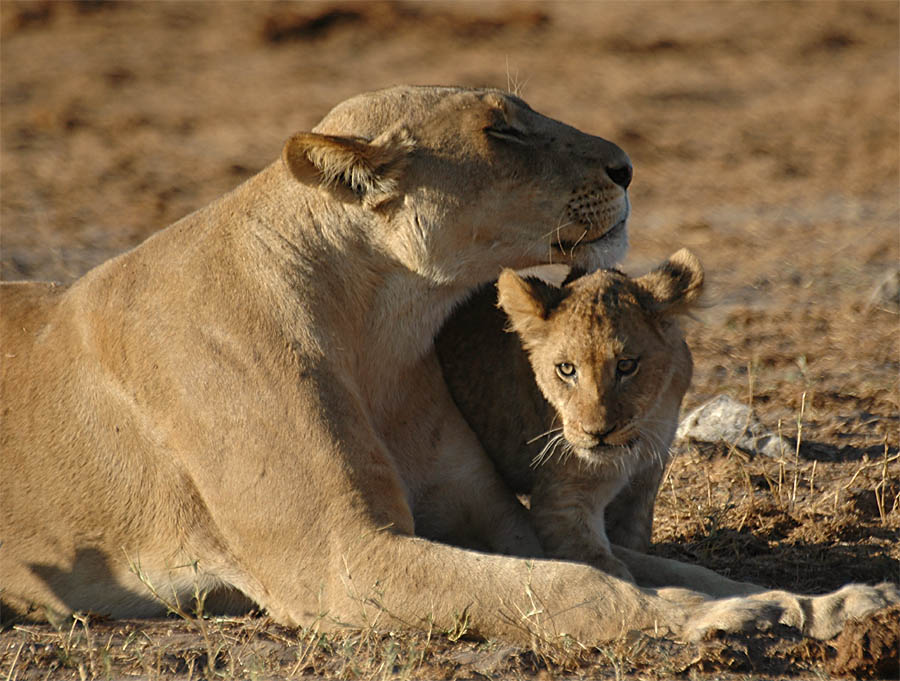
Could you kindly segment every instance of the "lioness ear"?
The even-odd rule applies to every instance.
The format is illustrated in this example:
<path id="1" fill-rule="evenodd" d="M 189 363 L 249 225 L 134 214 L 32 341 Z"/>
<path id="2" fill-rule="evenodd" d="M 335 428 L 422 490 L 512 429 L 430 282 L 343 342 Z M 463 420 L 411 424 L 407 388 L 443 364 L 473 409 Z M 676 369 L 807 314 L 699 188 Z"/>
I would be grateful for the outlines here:
<path id="1" fill-rule="evenodd" d="M 498 291 L 498 304 L 508 316 L 511 326 L 527 344 L 529 339 L 540 333 L 551 312 L 567 296 L 567 291 L 535 277 L 522 278 L 512 269 L 503 269 L 497 283 Z"/>
<path id="2" fill-rule="evenodd" d="M 703 289 L 704 274 L 701 264 L 691 251 L 682 248 L 661 265 L 647 274 L 634 280 L 648 294 L 649 304 L 653 311 L 663 314 L 676 314 L 685 312 L 699 297 Z"/>
<path id="3" fill-rule="evenodd" d="M 284 146 L 282 156 L 283 162 L 298 181 L 305 184 L 320 186 L 333 190 L 342 200 L 350 200 L 353 196 L 361 198 L 367 203 L 376 205 L 396 191 L 398 182 L 408 161 L 409 154 L 414 145 L 411 135 L 406 129 L 399 129 L 369 142 L 342 137 L 315 133 L 299 133 L 291 137 Z"/>

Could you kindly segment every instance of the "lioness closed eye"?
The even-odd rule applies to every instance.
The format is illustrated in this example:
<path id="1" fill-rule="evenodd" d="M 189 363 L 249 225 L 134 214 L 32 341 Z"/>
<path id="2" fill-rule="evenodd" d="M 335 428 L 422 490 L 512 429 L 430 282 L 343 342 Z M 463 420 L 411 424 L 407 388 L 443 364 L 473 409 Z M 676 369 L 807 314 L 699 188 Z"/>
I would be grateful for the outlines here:
<path id="1" fill-rule="evenodd" d="M 704 272 L 692 253 L 682 249 L 650 274 L 634 279 L 614 270 L 601 270 L 557 287 L 536 278 L 522 278 L 511 270 L 504 270 L 497 284 L 499 303 L 528 354 L 515 346 L 515 338 L 503 338 L 499 332 L 503 314 L 492 306 L 494 287 L 485 287 L 447 323 L 437 345 L 452 396 L 502 475 L 516 493 L 531 493 L 531 517 L 547 556 L 583 561 L 619 576 L 630 578 L 629 570 L 612 552 L 607 533 L 619 545 L 643 550 L 649 543 L 653 503 L 677 423 L 679 407 L 691 379 L 691 357 L 677 323 L 677 315 L 688 311 L 701 292 Z M 605 507 L 620 494 L 611 517 L 604 522 Z M 496 391 L 497 400 L 482 402 L 485 391 Z M 475 371 L 466 377 L 462 364 Z M 537 382 L 528 380 L 529 365 Z"/>

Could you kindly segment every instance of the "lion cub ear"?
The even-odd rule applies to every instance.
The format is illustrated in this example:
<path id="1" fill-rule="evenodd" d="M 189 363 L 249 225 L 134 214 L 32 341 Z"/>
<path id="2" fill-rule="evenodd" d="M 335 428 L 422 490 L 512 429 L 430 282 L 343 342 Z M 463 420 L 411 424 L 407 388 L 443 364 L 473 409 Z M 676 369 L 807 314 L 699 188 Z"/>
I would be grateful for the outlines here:
<path id="1" fill-rule="evenodd" d="M 314 133 L 297 133 L 285 143 L 282 154 L 283 162 L 298 181 L 308 185 L 321 186 L 332 191 L 342 200 L 362 199 L 368 206 L 372 207 L 382 203 L 396 193 L 399 180 L 407 164 L 414 142 L 408 131 L 402 128 L 384 135 L 371 142 L 337 136 Z"/>
<path id="2" fill-rule="evenodd" d="M 702 292 L 704 280 L 703 268 L 694 254 L 687 249 L 680 249 L 658 267 L 647 274 L 634 280 L 648 295 L 648 304 L 652 311 L 665 315 L 685 313 L 697 300 Z"/>
<path id="3" fill-rule="evenodd" d="M 498 293 L 498 306 L 504 310 L 510 322 L 510 328 L 518 333 L 527 346 L 530 339 L 537 340 L 542 334 L 545 324 L 551 313 L 567 295 L 568 290 L 553 285 L 533 276 L 523 278 L 511 269 L 503 269 L 497 283 Z"/>

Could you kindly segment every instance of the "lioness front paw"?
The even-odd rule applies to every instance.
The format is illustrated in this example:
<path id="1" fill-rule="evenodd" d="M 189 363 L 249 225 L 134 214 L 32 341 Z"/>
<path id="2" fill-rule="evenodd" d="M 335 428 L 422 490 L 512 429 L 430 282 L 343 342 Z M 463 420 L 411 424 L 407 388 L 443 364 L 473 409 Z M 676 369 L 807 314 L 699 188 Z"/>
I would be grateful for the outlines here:
<path id="1" fill-rule="evenodd" d="M 682 636 L 686 641 L 695 642 L 703 638 L 707 633 L 717 631 L 732 633 L 766 631 L 781 620 L 783 609 L 777 602 L 744 598 L 732 598 L 728 599 L 709 601 L 690 612 L 682 629 Z"/>
<path id="2" fill-rule="evenodd" d="M 746 597 L 710 601 L 698 607 L 689 614 L 683 629 L 683 637 L 690 641 L 697 641 L 710 631 L 744 632 L 769 630 L 776 623 L 796 628 L 806 636 L 822 640 L 830 639 L 840 633 L 849 618 L 861 618 L 890 605 L 900 602 L 900 591 L 894 584 L 884 583 L 876 586 L 854 584 L 848 585 L 832 593 L 819 596 L 803 596 L 781 591 L 764 592 Z"/>
<path id="3" fill-rule="evenodd" d="M 857 584 L 850 584 L 832 593 L 809 598 L 802 611 L 801 622 L 787 621 L 783 623 L 799 627 L 805 635 L 824 640 L 830 639 L 840 633 L 846 621 L 852 618 L 861 619 L 878 610 L 900 602 L 900 590 L 896 585 L 889 583 L 882 583 L 876 586 Z"/>

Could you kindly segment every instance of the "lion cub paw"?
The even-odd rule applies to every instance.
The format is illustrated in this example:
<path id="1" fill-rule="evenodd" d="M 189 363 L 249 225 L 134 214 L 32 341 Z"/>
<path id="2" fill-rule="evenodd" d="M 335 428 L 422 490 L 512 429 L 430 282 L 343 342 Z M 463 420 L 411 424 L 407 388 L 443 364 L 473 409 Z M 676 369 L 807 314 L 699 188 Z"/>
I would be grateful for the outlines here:
<path id="1" fill-rule="evenodd" d="M 592 566 L 610 575 L 635 584 L 635 580 L 626 564 L 611 554 L 602 553 L 596 554 L 586 561 Z"/>

